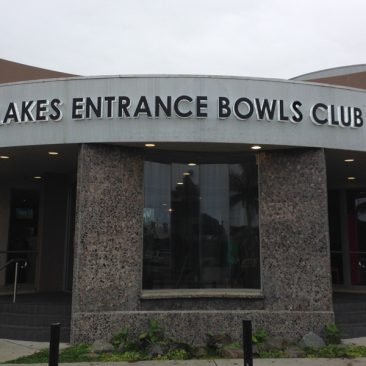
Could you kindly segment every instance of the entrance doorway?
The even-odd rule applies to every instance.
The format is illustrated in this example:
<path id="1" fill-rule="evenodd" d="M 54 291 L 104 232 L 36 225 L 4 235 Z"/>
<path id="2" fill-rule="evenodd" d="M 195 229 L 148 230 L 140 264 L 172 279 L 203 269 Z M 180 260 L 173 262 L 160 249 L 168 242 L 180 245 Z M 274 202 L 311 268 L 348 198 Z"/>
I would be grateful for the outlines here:
<path id="1" fill-rule="evenodd" d="M 366 289 L 366 190 L 358 190 L 336 191 L 330 191 L 328 195 L 329 199 L 329 216 L 330 238 L 332 280 L 334 285 L 342 287 Z"/>
<path id="2" fill-rule="evenodd" d="M 24 259 L 27 263 L 27 267 L 19 272 L 18 279 L 19 283 L 29 284 L 34 284 L 35 280 L 38 230 L 39 206 L 39 192 L 35 190 L 11 190 L 11 197 L 8 249 L 7 261 L 14 259 Z M 15 263 L 7 268 L 5 284 L 11 284 L 14 282 L 14 271 Z"/>
<path id="3" fill-rule="evenodd" d="M 349 268 L 350 272 L 350 279 L 351 285 L 362 286 L 366 285 L 366 191 L 352 191 L 347 193 L 347 217 L 348 239 L 349 258 L 350 266 Z"/>

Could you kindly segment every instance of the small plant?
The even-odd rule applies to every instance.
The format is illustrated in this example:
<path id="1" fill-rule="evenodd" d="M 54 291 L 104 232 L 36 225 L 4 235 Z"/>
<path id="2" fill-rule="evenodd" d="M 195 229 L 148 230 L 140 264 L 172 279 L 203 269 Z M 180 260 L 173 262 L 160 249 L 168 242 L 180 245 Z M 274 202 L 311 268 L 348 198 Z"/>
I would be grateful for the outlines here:
<path id="1" fill-rule="evenodd" d="M 135 341 L 130 337 L 128 328 L 123 328 L 118 332 L 112 335 L 111 343 L 117 351 L 122 352 L 134 351 L 138 351 L 138 347 Z"/>
<path id="2" fill-rule="evenodd" d="M 252 335 L 252 340 L 253 344 L 258 344 L 263 343 L 268 336 L 267 332 L 263 329 L 257 329 Z"/>
<path id="3" fill-rule="evenodd" d="M 238 342 L 234 342 L 229 344 L 225 346 L 225 348 L 230 349 L 242 349 L 242 347 L 241 343 L 237 341 Z"/>
<path id="4" fill-rule="evenodd" d="M 325 338 L 326 344 L 340 344 L 341 342 L 341 333 L 335 324 L 329 324 L 324 327 Z"/>
<path id="5" fill-rule="evenodd" d="M 135 351 L 127 351 L 123 353 L 104 353 L 99 356 L 99 360 L 102 362 L 114 362 L 127 361 L 131 362 L 145 360 L 146 356 L 141 352 Z"/>
<path id="6" fill-rule="evenodd" d="M 149 322 L 147 331 L 140 334 L 139 339 L 143 344 L 149 344 L 161 342 L 165 341 L 164 333 L 164 329 L 160 326 L 159 325 L 156 320 L 150 320 Z"/>
<path id="7" fill-rule="evenodd" d="M 167 354 L 161 357 L 159 357 L 159 359 L 164 360 L 186 360 L 190 358 L 190 356 L 188 352 L 186 350 L 182 349 L 173 349 L 175 350 L 170 350 Z"/>
<path id="8" fill-rule="evenodd" d="M 259 357 L 262 358 L 283 358 L 285 354 L 284 351 L 276 349 L 277 350 L 264 350 L 259 352 Z"/>
<path id="9" fill-rule="evenodd" d="M 111 344 L 116 348 L 118 348 L 121 344 L 126 342 L 128 340 L 129 336 L 129 332 L 128 328 L 124 327 L 118 332 L 113 334 L 112 337 Z"/>

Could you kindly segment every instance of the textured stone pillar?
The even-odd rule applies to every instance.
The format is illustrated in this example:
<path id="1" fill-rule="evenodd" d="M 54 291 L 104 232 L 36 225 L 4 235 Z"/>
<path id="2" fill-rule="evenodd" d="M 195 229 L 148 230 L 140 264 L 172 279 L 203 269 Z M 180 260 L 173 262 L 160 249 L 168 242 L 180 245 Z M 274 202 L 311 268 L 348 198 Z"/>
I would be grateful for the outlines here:
<path id="1" fill-rule="evenodd" d="M 142 223 L 143 201 L 143 161 L 141 156 L 130 150 L 103 145 L 82 145 L 79 154 L 77 180 L 77 201 L 74 270 L 72 316 L 71 341 L 76 342 L 97 329 L 91 329 L 84 323 L 84 319 L 91 321 L 94 316 L 98 317 L 107 312 L 125 310 L 137 310 L 141 286 L 142 270 Z M 97 326 L 102 329 L 105 325 L 99 322 Z"/>
<path id="2" fill-rule="evenodd" d="M 262 284 L 266 310 L 282 311 L 327 312 L 332 312 L 332 295 L 328 227 L 326 171 L 325 157 L 323 149 L 294 149 L 278 152 L 265 152 L 260 155 L 260 174 L 259 178 L 260 204 L 260 227 L 262 270 Z M 329 313 L 324 316 L 324 321 L 329 321 Z M 311 319 L 311 313 L 303 315 Z"/>
<path id="3" fill-rule="evenodd" d="M 72 319 L 72 342 L 92 342 L 96 339 L 106 338 L 123 327 L 128 327 L 134 336 L 146 329 L 149 320 L 154 319 L 165 328 L 168 336 L 194 344 L 204 343 L 209 332 L 214 334 L 228 332 L 238 341 L 241 337 L 241 319 L 252 319 L 255 329 L 264 328 L 269 334 L 297 340 L 310 330 L 320 333 L 325 324 L 333 321 L 328 234 L 326 175 L 323 150 L 303 149 L 261 153 L 259 161 L 259 184 L 262 293 L 259 289 L 255 294 L 249 291 L 236 289 L 235 293 L 207 293 L 202 296 L 176 296 L 157 298 L 140 297 L 142 272 L 143 164 L 142 158 L 132 150 L 98 145 L 83 145 L 79 155 L 77 198 L 75 262 Z"/>

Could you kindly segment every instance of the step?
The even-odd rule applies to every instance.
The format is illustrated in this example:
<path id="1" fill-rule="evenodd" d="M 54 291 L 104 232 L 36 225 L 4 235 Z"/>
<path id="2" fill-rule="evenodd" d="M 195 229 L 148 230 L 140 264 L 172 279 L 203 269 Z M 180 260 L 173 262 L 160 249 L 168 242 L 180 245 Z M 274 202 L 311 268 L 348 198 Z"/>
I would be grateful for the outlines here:
<path id="1" fill-rule="evenodd" d="M 351 311 L 353 312 L 349 312 L 335 313 L 335 322 L 338 323 L 362 323 L 366 322 L 366 311 Z"/>
<path id="2" fill-rule="evenodd" d="M 45 342 L 49 341 L 50 337 L 50 327 L 34 326 L 5 325 L 0 325 L 0 338 L 19 340 L 40 341 Z M 70 327 L 61 326 L 60 335 L 60 342 L 69 342 L 70 338 Z"/>
<path id="3" fill-rule="evenodd" d="M 334 303 L 333 306 L 334 312 L 336 313 L 340 312 L 341 313 L 349 311 L 366 311 L 366 303 L 364 302 L 347 302 L 345 303 Z"/>
<path id="4" fill-rule="evenodd" d="M 48 326 L 52 323 L 58 322 L 69 327 L 70 323 L 70 316 L 61 315 L 57 314 L 39 314 L 30 316 L 29 314 L 9 313 L 0 313 L 0 324 L 5 325 L 13 325 L 36 326 Z"/>
<path id="5" fill-rule="evenodd" d="M 344 338 L 349 338 L 366 337 L 366 323 L 353 324 L 349 324 L 345 323 L 346 324 L 337 324 L 338 327 L 341 332 L 341 337 Z"/>
<path id="6" fill-rule="evenodd" d="M 0 313 L 19 313 L 31 315 L 44 314 L 61 314 L 65 316 L 70 316 L 71 312 L 71 304 L 46 304 L 38 303 L 40 304 L 28 303 L 0 303 Z"/>

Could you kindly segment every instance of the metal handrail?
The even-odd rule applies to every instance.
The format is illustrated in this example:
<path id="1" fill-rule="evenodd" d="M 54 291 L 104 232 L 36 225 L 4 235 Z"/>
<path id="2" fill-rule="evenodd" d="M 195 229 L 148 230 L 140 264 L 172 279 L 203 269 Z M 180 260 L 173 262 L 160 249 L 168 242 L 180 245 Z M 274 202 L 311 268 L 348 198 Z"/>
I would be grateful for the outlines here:
<path id="1" fill-rule="evenodd" d="M 16 301 L 17 289 L 18 276 L 19 266 L 20 263 L 20 269 L 27 267 L 28 263 L 25 259 L 19 258 L 14 258 L 7 261 L 1 268 L 0 266 L 0 271 L 8 267 L 10 264 L 15 263 L 14 283 L 13 286 L 13 303 L 17 302 Z"/>
<path id="2" fill-rule="evenodd" d="M 27 254 L 32 253 L 30 254 L 34 253 L 38 253 L 37 252 L 36 250 L 12 250 L 8 251 L 0 251 L 0 254 L 19 254 L 23 253 Z"/>

